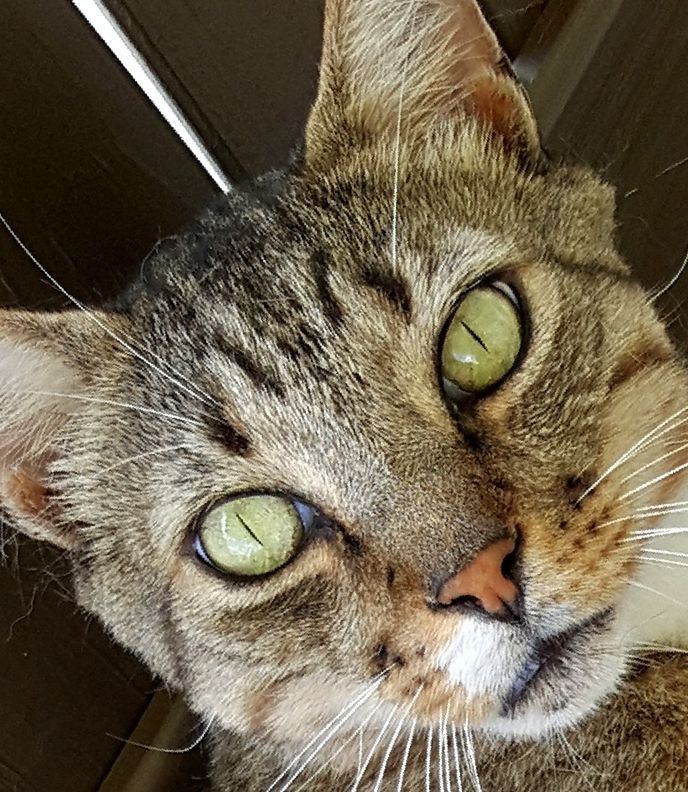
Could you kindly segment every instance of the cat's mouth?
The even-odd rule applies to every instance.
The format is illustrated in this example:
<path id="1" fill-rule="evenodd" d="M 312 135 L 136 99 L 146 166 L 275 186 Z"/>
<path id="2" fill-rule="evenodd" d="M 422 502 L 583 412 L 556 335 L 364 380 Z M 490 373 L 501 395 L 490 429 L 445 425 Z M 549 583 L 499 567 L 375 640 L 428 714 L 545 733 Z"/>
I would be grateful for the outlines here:
<path id="1" fill-rule="evenodd" d="M 565 681 L 581 655 L 590 653 L 590 641 L 607 628 L 613 617 L 613 609 L 609 608 L 595 614 L 584 621 L 548 639 L 536 641 L 531 652 L 518 672 L 510 689 L 502 700 L 501 718 L 516 718 L 535 704 L 544 705 L 552 713 L 567 706 L 568 700 Z M 553 691 L 559 691 L 559 695 L 553 695 Z"/>

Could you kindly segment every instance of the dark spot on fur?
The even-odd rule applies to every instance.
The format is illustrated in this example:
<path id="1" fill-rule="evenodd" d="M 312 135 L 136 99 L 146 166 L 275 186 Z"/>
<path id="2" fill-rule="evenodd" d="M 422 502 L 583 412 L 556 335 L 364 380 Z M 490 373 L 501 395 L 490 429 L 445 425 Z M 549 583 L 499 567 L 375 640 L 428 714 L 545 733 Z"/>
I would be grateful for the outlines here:
<path id="1" fill-rule="evenodd" d="M 420 658 L 424 658 L 426 654 L 426 647 L 424 646 L 420 646 L 416 651 L 416 656 Z"/>
<path id="2" fill-rule="evenodd" d="M 671 357 L 671 351 L 667 345 L 650 344 L 643 349 L 635 349 L 628 353 L 618 364 L 614 370 L 609 383 L 609 390 L 611 391 L 629 381 L 645 369 L 654 365 L 667 362 Z"/>
<path id="3" fill-rule="evenodd" d="M 387 646 L 383 643 L 379 643 L 374 647 L 373 654 L 373 660 L 376 666 L 377 666 L 382 670 L 386 669 L 388 665 L 388 651 Z"/>
<path id="4" fill-rule="evenodd" d="M 299 353 L 297 349 L 294 345 L 287 341 L 282 339 L 277 340 L 277 344 L 280 350 L 287 358 L 293 362 L 297 361 L 299 357 Z"/>
<path id="5" fill-rule="evenodd" d="M 232 453 L 241 456 L 246 456 L 250 450 L 251 444 L 248 438 L 225 419 L 219 418 L 208 422 L 209 431 L 211 439 L 221 444 Z"/>
<path id="6" fill-rule="evenodd" d="M 340 530 L 343 541 L 350 554 L 357 557 L 362 555 L 362 543 L 360 539 L 342 528 Z"/>
<path id="7" fill-rule="evenodd" d="M 483 443 L 477 432 L 461 427 L 463 437 L 469 449 L 474 452 L 480 452 L 483 448 Z"/>
<path id="8" fill-rule="evenodd" d="M 584 542 L 582 538 L 583 537 L 576 537 L 573 541 L 573 545 L 574 549 L 578 550 L 582 550 L 584 546 Z"/>
<path id="9" fill-rule="evenodd" d="M 373 661 L 381 670 L 385 670 L 394 666 L 401 668 L 405 667 L 406 663 L 405 659 L 400 654 L 390 654 L 387 644 L 383 641 L 374 647 L 373 654 Z"/>
<path id="10" fill-rule="evenodd" d="M 269 371 L 245 350 L 237 346 L 228 340 L 219 329 L 215 334 L 215 344 L 217 348 L 242 370 L 254 386 L 268 390 L 280 398 L 285 398 L 285 388 L 274 373 Z"/>
<path id="11" fill-rule="evenodd" d="M 568 525 L 568 521 L 566 520 L 561 520 L 559 524 L 559 529 L 562 530 L 562 531 L 567 529 Z"/>
<path id="12" fill-rule="evenodd" d="M 593 473 L 584 473 L 579 475 L 574 474 L 569 476 L 564 479 L 564 486 L 568 499 L 569 503 L 574 509 L 579 510 L 582 508 L 582 498 L 590 487 L 594 483 L 595 478 Z"/>
<path id="13" fill-rule="evenodd" d="M 301 322 L 295 329 L 294 341 L 298 349 L 301 360 L 308 359 L 315 362 L 317 366 L 323 357 L 323 345 L 322 338 L 315 329 L 305 322 Z"/>
<path id="14" fill-rule="evenodd" d="M 580 477 L 575 475 L 567 477 L 564 483 L 566 488 L 568 492 L 575 492 L 582 488 L 582 481 Z"/>
<path id="15" fill-rule="evenodd" d="M 329 265 L 325 252 L 319 251 L 314 253 L 311 259 L 312 270 L 319 299 L 325 316 L 333 326 L 338 327 L 342 324 L 344 316 L 342 308 L 333 291 L 330 284 Z"/>
<path id="16" fill-rule="evenodd" d="M 393 567 L 391 565 L 387 567 L 387 584 L 390 589 L 395 581 L 396 573 Z"/>
<path id="17" fill-rule="evenodd" d="M 391 272 L 366 267 L 361 274 L 363 282 L 379 294 L 395 309 L 401 312 L 408 322 L 412 317 L 412 303 L 410 290 L 408 284 L 404 278 Z"/>

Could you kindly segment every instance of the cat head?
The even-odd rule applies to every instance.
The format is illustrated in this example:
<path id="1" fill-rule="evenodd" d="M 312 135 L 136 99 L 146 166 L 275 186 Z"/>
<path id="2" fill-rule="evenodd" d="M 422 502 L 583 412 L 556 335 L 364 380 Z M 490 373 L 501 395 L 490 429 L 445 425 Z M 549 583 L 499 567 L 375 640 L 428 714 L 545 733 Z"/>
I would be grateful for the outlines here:
<path id="1" fill-rule="evenodd" d="M 385 722 L 393 711 L 426 726 L 446 721 L 507 734 L 539 735 L 588 714 L 619 683 L 641 626 L 659 614 L 638 610 L 639 548 L 634 530 L 652 524 L 658 505 L 676 498 L 685 449 L 680 440 L 688 384 L 684 370 L 646 293 L 632 278 L 614 248 L 614 192 L 587 169 L 548 162 L 541 149 L 532 112 L 473 0 L 332 0 L 327 5 L 321 84 L 301 155 L 290 170 L 225 197 L 187 233 L 158 247 L 137 283 L 110 310 L 0 314 L 0 478 L 3 506 L 19 529 L 63 547 L 72 556 L 78 600 L 170 683 L 183 689 L 196 710 L 230 728 L 292 745 L 305 743 L 328 721 L 344 712 L 340 735 Z"/>

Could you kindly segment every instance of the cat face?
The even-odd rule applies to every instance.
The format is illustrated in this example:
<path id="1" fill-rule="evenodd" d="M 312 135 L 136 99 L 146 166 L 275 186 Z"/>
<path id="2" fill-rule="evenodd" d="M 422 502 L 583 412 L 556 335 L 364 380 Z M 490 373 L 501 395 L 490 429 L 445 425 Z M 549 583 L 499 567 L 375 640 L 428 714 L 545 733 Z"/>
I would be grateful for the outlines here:
<path id="1" fill-rule="evenodd" d="M 636 642 L 660 616 L 640 604 L 637 528 L 655 525 L 658 505 L 677 499 L 685 450 L 679 440 L 688 381 L 653 307 L 614 251 L 613 193 L 590 172 L 544 161 L 526 102 L 503 66 L 493 36 L 471 2 L 391 3 L 353 0 L 328 4 L 321 90 L 307 129 L 305 152 L 288 172 L 226 197 L 187 233 L 159 248 L 139 281 L 112 311 L 47 316 L 7 313 L 1 316 L 2 498 L 21 529 L 67 547 L 73 556 L 78 600 L 172 684 L 183 688 L 195 709 L 231 729 L 301 745 L 341 712 L 340 737 L 390 722 L 393 714 L 422 725 L 464 723 L 498 733 L 538 735 L 577 721 L 615 688 Z M 446 355 L 467 367 L 467 380 L 456 383 Z M 506 330 L 495 332 L 489 305 L 500 305 Z M 640 585 L 664 589 L 664 570 Z"/>

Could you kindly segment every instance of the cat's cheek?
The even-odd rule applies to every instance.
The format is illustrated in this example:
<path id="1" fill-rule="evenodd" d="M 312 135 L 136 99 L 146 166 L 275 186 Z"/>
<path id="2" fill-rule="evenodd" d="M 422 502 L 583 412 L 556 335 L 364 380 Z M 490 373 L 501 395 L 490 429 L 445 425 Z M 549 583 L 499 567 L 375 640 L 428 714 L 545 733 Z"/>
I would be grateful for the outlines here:
<path id="1" fill-rule="evenodd" d="M 199 558 L 189 554 L 176 560 L 170 571 L 170 584 L 175 592 L 187 602 L 189 611 L 193 611 L 195 602 L 198 615 L 209 606 L 215 611 L 253 606 L 278 598 L 302 583 L 321 575 L 333 579 L 340 573 L 341 565 L 332 547 L 325 542 L 317 542 L 309 546 L 291 563 L 264 578 L 253 580 L 249 578 L 241 580 L 226 576 L 210 567 Z"/>

